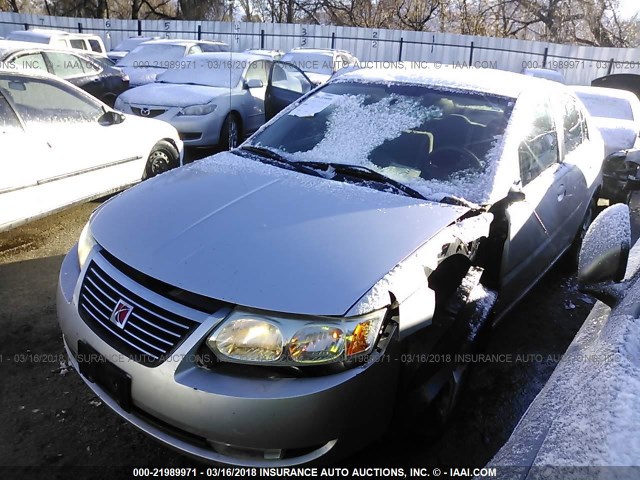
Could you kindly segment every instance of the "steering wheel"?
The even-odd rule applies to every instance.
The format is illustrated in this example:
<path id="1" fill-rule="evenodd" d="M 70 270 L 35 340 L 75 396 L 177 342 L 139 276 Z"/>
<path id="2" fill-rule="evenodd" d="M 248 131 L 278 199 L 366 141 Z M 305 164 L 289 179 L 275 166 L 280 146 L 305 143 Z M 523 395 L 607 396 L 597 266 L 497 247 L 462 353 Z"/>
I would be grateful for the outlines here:
<path id="1" fill-rule="evenodd" d="M 480 170 L 483 166 L 481 161 L 473 152 L 466 148 L 457 146 L 444 146 L 434 150 L 427 158 L 427 165 L 422 171 L 420 177 L 427 179 L 447 180 L 453 173 L 469 169 L 475 169 Z"/>

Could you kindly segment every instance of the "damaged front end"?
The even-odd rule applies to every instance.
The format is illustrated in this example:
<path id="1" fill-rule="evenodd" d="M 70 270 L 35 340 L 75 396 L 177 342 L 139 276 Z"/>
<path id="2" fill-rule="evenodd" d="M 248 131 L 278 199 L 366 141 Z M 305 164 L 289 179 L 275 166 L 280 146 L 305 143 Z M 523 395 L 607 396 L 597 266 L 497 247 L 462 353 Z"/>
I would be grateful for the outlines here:
<path id="1" fill-rule="evenodd" d="M 603 186 L 601 198 L 609 201 L 609 204 L 618 203 L 628 203 L 633 192 L 640 189 L 640 149 L 634 148 L 611 153 L 603 162 Z"/>

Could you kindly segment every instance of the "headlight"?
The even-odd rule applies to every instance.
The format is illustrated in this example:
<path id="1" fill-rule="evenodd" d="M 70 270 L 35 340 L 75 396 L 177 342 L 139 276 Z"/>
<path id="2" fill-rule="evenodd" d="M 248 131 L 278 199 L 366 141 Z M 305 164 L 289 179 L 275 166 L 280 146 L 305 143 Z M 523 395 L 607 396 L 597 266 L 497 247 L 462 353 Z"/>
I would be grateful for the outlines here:
<path id="1" fill-rule="evenodd" d="M 222 324 L 207 338 L 207 344 L 220 360 L 239 363 L 291 365 L 313 365 L 344 361 L 359 355 L 365 355 L 371 352 L 377 340 L 386 312 L 386 308 L 365 315 L 347 318 L 279 316 L 275 314 L 248 311 L 238 308 L 232 312 Z"/>
<path id="2" fill-rule="evenodd" d="M 205 105 L 196 105 L 185 107 L 180 111 L 179 115 L 192 116 L 196 116 L 209 114 L 215 110 L 217 106 L 215 103 L 212 102 Z"/>
<path id="3" fill-rule="evenodd" d="M 117 110 L 122 111 L 125 106 L 125 102 L 119 97 L 118 97 L 115 102 L 114 105 L 114 109 Z"/>
<path id="4" fill-rule="evenodd" d="M 86 224 L 81 233 L 78 241 L 78 245 L 77 249 L 78 253 L 78 258 L 80 269 L 82 269 L 92 248 L 97 244 L 91 232 L 90 221 L 86 223 Z"/>

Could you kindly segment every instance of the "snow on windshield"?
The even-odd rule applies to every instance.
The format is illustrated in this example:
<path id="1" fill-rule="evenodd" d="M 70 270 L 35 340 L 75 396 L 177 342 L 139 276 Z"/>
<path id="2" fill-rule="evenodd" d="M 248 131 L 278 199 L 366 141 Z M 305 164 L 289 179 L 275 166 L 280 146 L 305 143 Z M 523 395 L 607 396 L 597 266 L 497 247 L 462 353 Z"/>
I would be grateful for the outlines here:
<path id="1" fill-rule="evenodd" d="M 265 128 L 255 135 L 252 143 L 274 150 L 292 161 L 327 163 L 331 162 L 360 166 L 375 170 L 416 190 L 428 199 L 440 200 L 447 195 L 462 198 L 474 203 L 487 203 L 492 193 L 497 161 L 503 144 L 501 140 L 508 120 L 510 100 L 467 92 L 436 90 L 416 86 L 382 85 L 354 83 L 335 83 L 312 95 L 276 120 L 279 127 Z"/>
<path id="2" fill-rule="evenodd" d="M 132 67 L 161 67 L 168 62 L 181 59 L 185 55 L 186 47 L 182 45 L 152 44 L 142 44 L 137 47 L 120 60 L 118 61 L 117 66 Z"/>
<path id="3" fill-rule="evenodd" d="M 188 84 L 229 88 L 236 86 L 240 80 L 245 64 L 245 62 L 231 61 L 229 56 L 224 59 L 198 59 L 192 56 L 188 56 L 174 68 L 169 69 L 157 76 L 156 81 L 165 83 Z"/>

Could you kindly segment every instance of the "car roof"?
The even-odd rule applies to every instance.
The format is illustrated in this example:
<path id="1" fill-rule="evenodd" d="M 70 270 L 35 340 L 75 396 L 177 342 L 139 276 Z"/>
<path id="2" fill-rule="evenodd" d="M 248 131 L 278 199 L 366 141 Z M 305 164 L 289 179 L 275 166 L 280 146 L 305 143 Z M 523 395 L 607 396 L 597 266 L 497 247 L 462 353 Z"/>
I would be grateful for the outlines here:
<path id="1" fill-rule="evenodd" d="M 57 52 L 89 56 L 91 58 L 98 55 L 94 52 L 85 50 L 61 48 L 54 45 L 13 40 L 0 40 L 0 55 L 4 57 L 14 53 L 27 50 L 32 51 L 39 51 L 43 50 Z"/>
<path id="2" fill-rule="evenodd" d="M 196 53 L 188 55 L 184 58 L 196 58 L 200 60 L 207 60 L 228 61 L 232 60 L 234 62 L 246 62 L 256 60 L 267 60 L 264 55 L 260 55 L 247 53 L 233 52 L 203 52 L 201 53 Z"/>
<path id="3" fill-rule="evenodd" d="M 224 42 L 212 40 L 202 40 L 180 39 L 157 39 L 151 40 L 141 43 L 140 46 L 145 45 L 155 45 L 159 44 L 170 45 L 179 45 L 183 46 L 200 44 L 205 43 L 207 44 L 226 45 Z"/>
<path id="4" fill-rule="evenodd" d="M 285 53 L 301 53 L 324 54 L 343 53 L 347 54 L 352 55 L 351 53 L 345 50 L 332 49 L 328 48 L 313 48 L 301 47 L 297 47 Z"/>
<path id="5" fill-rule="evenodd" d="M 94 38 L 99 37 L 98 35 L 86 33 L 80 33 L 70 32 L 62 30 L 46 29 L 32 29 L 28 30 L 22 30 L 14 31 L 9 34 L 10 35 L 14 34 L 24 36 L 30 36 L 38 38 L 47 39 L 54 37 L 61 37 L 70 36 L 78 38 Z"/>
<path id="6" fill-rule="evenodd" d="M 419 85 L 473 91 L 517 99 L 524 91 L 533 90 L 568 90 L 562 84 L 545 79 L 502 70 L 480 68 L 432 63 L 422 63 L 418 66 L 413 62 L 384 62 L 394 64 L 391 68 L 387 65 L 383 64 L 373 68 L 364 68 L 345 73 L 335 78 L 330 82 L 343 82 L 352 81 L 379 83 L 390 82 Z"/>

